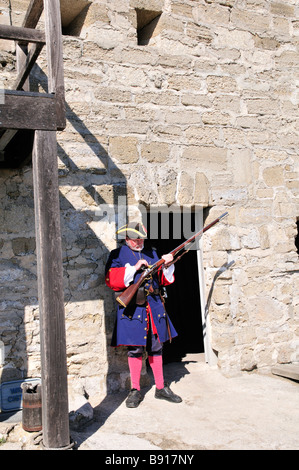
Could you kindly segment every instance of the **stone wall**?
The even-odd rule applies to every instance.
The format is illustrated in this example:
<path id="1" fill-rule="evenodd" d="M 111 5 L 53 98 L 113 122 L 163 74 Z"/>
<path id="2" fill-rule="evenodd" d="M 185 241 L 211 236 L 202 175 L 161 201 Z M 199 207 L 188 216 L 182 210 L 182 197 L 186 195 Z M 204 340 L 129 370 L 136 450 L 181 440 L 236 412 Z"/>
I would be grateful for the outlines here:
<path id="1" fill-rule="evenodd" d="M 114 317 L 114 301 L 104 284 L 104 267 L 109 251 L 116 246 L 115 228 L 118 197 L 125 198 L 133 214 L 140 203 L 148 206 L 175 205 L 182 207 L 200 206 L 206 209 L 206 224 L 227 210 L 229 215 L 222 224 L 211 229 L 203 238 L 203 252 L 205 293 L 211 324 L 211 344 L 218 357 L 218 366 L 227 375 L 255 369 L 268 373 L 274 364 L 299 361 L 299 337 L 298 255 L 295 243 L 299 213 L 298 105 L 299 22 L 297 1 L 241 0 L 95 0 L 86 5 L 82 2 L 83 11 L 64 26 L 64 57 L 67 112 L 67 129 L 58 134 L 59 177 L 64 260 L 67 342 L 69 374 L 72 387 L 84 387 L 88 394 L 115 390 L 128 384 L 127 368 L 122 353 L 108 348 Z M 39 374 L 39 349 L 33 202 L 31 168 L 27 167 L 19 171 L 0 171 L 0 221 L 1 279 L 0 296 L 1 339 L 5 344 L 5 364 L 2 377 Z M 11 0 L 12 13 L 7 0 L 0 2 L 1 18 L 19 25 L 22 21 L 25 2 Z M 4 78 L 12 76 L 14 66 L 13 45 L 5 46 L 1 64 Z M 42 55 L 35 70 L 34 89 L 45 88 L 45 59 Z M 141 32 L 137 31 L 149 18 L 154 20 Z M 68 0 L 62 0 L 62 11 L 68 11 Z"/>

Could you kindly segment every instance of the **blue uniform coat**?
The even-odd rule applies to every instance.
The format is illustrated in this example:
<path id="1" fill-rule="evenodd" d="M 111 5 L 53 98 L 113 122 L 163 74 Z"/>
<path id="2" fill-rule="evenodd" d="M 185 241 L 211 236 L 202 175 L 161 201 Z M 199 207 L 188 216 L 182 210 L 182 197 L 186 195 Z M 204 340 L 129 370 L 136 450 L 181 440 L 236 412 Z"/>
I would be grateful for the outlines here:
<path id="1" fill-rule="evenodd" d="M 159 294 L 148 296 L 146 304 L 142 306 L 135 305 L 134 300 L 125 308 L 118 304 L 117 314 L 114 332 L 112 340 L 112 346 L 127 345 L 146 346 L 149 321 L 150 317 L 153 324 L 153 332 L 157 334 L 160 341 L 162 343 L 170 339 L 168 329 L 169 326 L 171 338 L 177 336 L 177 332 L 168 317 Z M 143 249 L 141 253 L 131 250 L 126 244 L 112 251 L 106 265 L 106 284 L 115 291 L 120 291 L 125 289 L 124 280 L 125 267 L 127 264 L 134 266 L 141 257 L 147 261 L 151 266 L 159 259 L 156 252 L 151 249 Z M 151 283 L 154 289 L 158 288 L 162 285 L 168 285 L 169 283 L 163 275 L 161 268 L 160 271 L 154 275 Z M 135 283 L 139 277 L 141 272 L 135 273 L 133 282 Z"/>

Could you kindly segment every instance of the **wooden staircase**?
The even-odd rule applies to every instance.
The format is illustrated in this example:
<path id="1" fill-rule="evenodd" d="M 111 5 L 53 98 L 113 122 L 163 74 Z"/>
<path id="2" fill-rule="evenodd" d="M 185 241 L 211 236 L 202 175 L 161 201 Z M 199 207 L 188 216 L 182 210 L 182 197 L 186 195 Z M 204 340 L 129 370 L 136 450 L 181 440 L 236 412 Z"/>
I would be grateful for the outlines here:
<path id="1" fill-rule="evenodd" d="M 60 0 L 31 0 L 22 27 L 0 25 L 0 39 L 16 40 L 17 76 L 13 90 L 4 90 L 0 106 L 0 152 L 1 159 L 0 168 L 14 168 L 20 166 L 32 158 L 37 256 L 41 354 L 42 402 L 43 446 L 47 449 L 66 449 L 70 447 L 68 408 L 67 373 L 64 302 L 59 197 L 56 131 L 64 129 L 66 124 L 65 111 L 62 42 L 60 6 Z M 48 93 L 38 93 L 29 91 L 28 77 L 44 45 L 47 49 Z M 45 33 L 35 29 L 42 13 L 44 9 Z"/>
<path id="2" fill-rule="evenodd" d="M 51 131 L 62 130 L 66 127 L 64 92 L 63 61 L 61 33 L 60 2 L 45 0 L 31 0 L 22 27 L 0 25 L 0 39 L 15 40 L 16 44 L 17 76 L 11 90 L 5 90 L 1 97 L 4 103 L 0 105 L 0 168 L 16 168 L 28 162 L 31 157 L 35 130 Z M 38 93 L 30 92 L 29 85 L 29 75 L 44 45 L 47 49 L 48 67 L 48 93 Z M 35 29 L 42 13 L 45 9 L 45 32 Z"/>

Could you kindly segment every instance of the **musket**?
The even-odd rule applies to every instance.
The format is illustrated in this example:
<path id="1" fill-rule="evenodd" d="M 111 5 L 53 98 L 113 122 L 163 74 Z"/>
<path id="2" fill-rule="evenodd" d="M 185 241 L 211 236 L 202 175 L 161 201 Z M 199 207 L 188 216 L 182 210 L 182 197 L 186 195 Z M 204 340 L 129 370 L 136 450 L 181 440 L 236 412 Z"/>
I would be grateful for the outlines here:
<path id="1" fill-rule="evenodd" d="M 164 258 L 160 258 L 154 265 L 150 266 L 144 270 L 138 280 L 134 283 L 128 286 L 116 299 L 118 303 L 122 306 L 126 308 L 132 300 L 137 293 L 138 289 L 142 286 L 142 284 L 152 277 L 165 262 Z M 167 264 L 167 268 L 168 267 L 178 261 L 184 254 L 188 252 L 193 242 L 200 236 L 221 220 L 228 215 L 227 211 L 220 216 L 187 240 L 170 252 L 174 258 L 172 262 Z M 184 248 L 185 252 L 179 256 L 178 255 Z M 190 245 L 188 249 L 185 248 Z"/>

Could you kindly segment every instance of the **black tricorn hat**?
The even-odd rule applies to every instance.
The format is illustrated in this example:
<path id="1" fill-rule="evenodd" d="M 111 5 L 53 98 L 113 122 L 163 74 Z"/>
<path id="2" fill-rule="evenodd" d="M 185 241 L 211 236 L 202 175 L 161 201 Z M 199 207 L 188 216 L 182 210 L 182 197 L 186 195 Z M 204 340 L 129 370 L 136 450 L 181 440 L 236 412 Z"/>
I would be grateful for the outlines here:
<path id="1" fill-rule="evenodd" d="M 143 239 L 147 238 L 147 232 L 143 224 L 141 223 L 135 222 L 131 222 L 127 224 L 118 229 L 116 233 L 118 234 L 122 234 L 131 239 Z"/>

